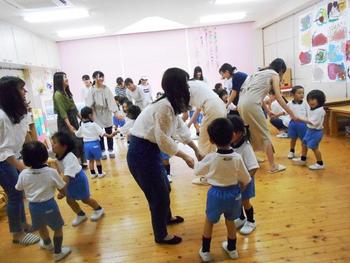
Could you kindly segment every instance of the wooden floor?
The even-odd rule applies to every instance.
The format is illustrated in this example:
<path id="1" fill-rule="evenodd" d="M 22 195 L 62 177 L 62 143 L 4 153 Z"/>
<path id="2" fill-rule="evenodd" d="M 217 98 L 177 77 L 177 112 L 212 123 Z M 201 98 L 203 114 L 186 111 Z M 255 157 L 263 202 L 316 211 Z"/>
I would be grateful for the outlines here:
<path id="1" fill-rule="evenodd" d="M 257 227 L 256 231 L 248 237 L 238 235 L 239 262 L 318 262 L 350 262 L 350 138 L 333 138 L 325 137 L 321 148 L 327 168 L 323 171 L 310 171 L 304 167 L 293 166 L 287 158 L 289 140 L 283 139 L 274 139 L 278 162 L 287 165 L 287 170 L 283 173 L 271 175 L 265 172 L 267 168 L 265 163 L 256 176 L 256 188 L 257 196 L 253 201 L 256 213 Z M 64 230 L 64 244 L 72 247 L 73 252 L 64 262 L 199 262 L 198 250 L 201 245 L 201 237 L 204 218 L 207 187 L 191 185 L 191 181 L 194 177 L 191 170 L 178 158 L 172 158 L 172 166 L 174 177 L 171 196 L 173 213 L 185 217 L 185 223 L 170 227 L 168 231 L 183 236 L 184 242 L 177 246 L 158 246 L 153 241 L 149 212 L 144 196 L 129 173 L 125 159 L 126 144 L 117 140 L 118 155 L 116 160 L 108 160 L 103 164 L 108 174 L 104 179 L 90 181 L 92 196 L 97 199 L 106 210 L 106 215 L 98 224 L 88 221 L 75 228 L 70 225 L 74 215 L 64 201 L 59 201 L 60 208 L 66 223 Z M 11 244 L 7 224 L 7 219 L 3 211 L 0 216 L 0 262 L 33 263 L 51 261 L 51 255 L 34 246 L 24 248 Z M 231 262 L 221 248 L 221 241 L 226 238 L 224 223 L 222 219 L 215 227 L 211 249 L 215 262 Z M 85 208 L 85 212 L 91 213 L 90 208 Z M 310 159 L 315 160 L 310 151 Z"/>

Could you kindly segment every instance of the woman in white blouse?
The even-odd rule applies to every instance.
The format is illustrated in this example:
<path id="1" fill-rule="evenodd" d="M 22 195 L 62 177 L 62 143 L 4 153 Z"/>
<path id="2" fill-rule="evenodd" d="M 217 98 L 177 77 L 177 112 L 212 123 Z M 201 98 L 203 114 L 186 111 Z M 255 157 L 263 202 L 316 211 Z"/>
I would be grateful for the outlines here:
<path id="1" fill-rule="evenodd" d="M 22 171 L 25 167 L 22 161 L 18 160 L 28 129 L 27 105 L 25 98 L 26 91 L 24 88 L 25 84 L 24 81 L 16 77 L 4 77 L 0 79 L 0 185 L 5 191 L 8 197 L 7 212 L 9 227 L 12 234 L 14 243 L 25 245 L 30 245 L 39 242 L 39 237 L 29 233 L 27 234 L 23 231 L 30 226 L 26 222 L 23 199 L 23 193 L 15 189 L 18 177 L 18 171 Z"/>
<path id="2" fill-rule="evenodd" d="M 171 136 L 175 136 L 178 140 L 190 146 L 194 151 L 198 160 L 202 158 L 197 148 L 191 139 L 190 132 L 178 114 L 188 111 L 189 106 L 190 94 L 187 82 L 188 74 L 180 68 L 171 68 L 165 71 L 162 80 L 162 87 L 164 91 L 164 95 L 143 110 L 136 120 L 131 133 L 130 143 L 127 158 L 129 169 L 134 178 L 144 193 L 149 204 L 151 215 L 154 234 L 155 242 L 161 244 L 169 244 L 174 245 L 179 243 L 183 240 L 177 236 L 168 234 L 166 225 L 183 222 L 183 218 L 179 217 L 172 217 L 170 210 L 169 185 L 162 163 L 160 156 L 161 151 L 171 156 L 175 155 L 183 159 L 189 167 L 193 168 L 194 164 L 193 158 L 181 151 Z"/>

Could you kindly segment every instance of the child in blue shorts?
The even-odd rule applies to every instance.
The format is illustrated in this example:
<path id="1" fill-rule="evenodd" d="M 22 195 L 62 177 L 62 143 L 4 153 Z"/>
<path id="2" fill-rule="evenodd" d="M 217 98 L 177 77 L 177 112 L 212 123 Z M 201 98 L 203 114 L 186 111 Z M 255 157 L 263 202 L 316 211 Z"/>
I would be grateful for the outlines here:
<path id="1" fill-rule="evenodd" d="M 29 207 L 32 220 L 32 231 L 39 231 L 41 239 L 39 243 L 41 248 L 50 251 L 54 251 L 54 260 L 58 261 L 70 254 L 71 250 L 69 247 L 62 247 L 63 235 L 62 228 L 64 224 L 59 208 L 54 198 L 56 188 L 63 196 L 65 193 L 65 182 L 55 169 L 50 168 L 46 164 L 48 157 L 48 153 L 46 147 L 42 142 L 34 141 L 23 145 L 22 153 L 24 164 L 30 168 L 24 169 L 20 174 L 15 188 L 20 191 L 24 191 L 27 199 L 29 202 Z M 54 231 L 53 242 L 53 246 L 51 241 L 47 226 L 48 226 Z"/>
<path id="2" fill-rule="evenodd" d="M 302 154 L 300 158 L 294 158 L 293 162 L 298 165 L 306 165 L 306 159 L 308 148 L 312 149 L 315 155 L 317 163 L 309 166 L 309 169 L 313 170 L 317 170 L 324 169 L 325 167 L 322 160 L 322 156 L 318 146 L 321 141 L 323 136 L 323 124 L 325 115 L 325 111 L 323 107 L 326 100 L 325 94 L 319 90 L 313 90 L 308 93 L 307 97 L 307 101 L 309 105 L 309 108 L 307 112 L 307 119 L 299 119 L 307 124 L 307 128 L 303 141 Z"/>
<path id="3" fill-rule="evenodd" d="M 91 107 L 85 107 L 81 109 L 82 124 L 75 133 L 76 137 L 83 138 L 84 144 L 84 151 L 85 157 L 89 162 L 89 167 L 92 179 L 97 178 L 95 177 L 101 178 L 105 176 L 105 174 L 102 169 L 102 165 L 101 161 L 102 157 L 102 152 L 100 144 L 100 137 L 104 136 L 108 138 L 112 138 L 116 135 L 116 131 L 111 134 L 107 134 L 104 129 L 101 128 L 98 124 L 94 122 L 95 116 Z M 98 172 L 98 175 L 96 174 L 95 169 L 95 161 Z"/>
<path id="4" fill-rule="evenodd" d="M 73 220 L 72 225 L 77 226 L 88 218 L 86 215 L 81 209 L 77 201 L 80 200 L 94 209 L 93 213 L 90 217 L 91 221 L 98 221 L 104 214 L 104 210 L 95 200 L 90 197 L 89 185 L 87 177 L 79 164 L 77 157 L 72 152 L 75 146 L 71 136 L 67 133 L 61 132 L 56 132 L 52 138 L 52 144 L 53 152 L 55 153 L 58 160 L 58 165 L 65 178 L 63 178 L 67 185 L 66 200 L 68 204 L 77 215 L 77 217 Z M 59 194 L 58 198 L 61 199 L 65 195 Z"/>
<path id="5" fill-rule="evenodd" d="M 207 194 L 206 218 L 202 240 L 202 246 L 198 252 L 203 262 L 208 262 L 211 260 L 210 247 L 213 225 L 219 221 L 221 215 L 224 214 L 227 231 L 228 240 L 222 243 L 222 247 L 232 259 L 238 258 L 238 253 L 236 249 L 236 230 L 234 220 L 239 217 L 241 209 L 241 189 L 239 183 L 243 187 L 247 186 L 251 180 L 251 178 L 245 166 L 241 156 L 230 147 L 234 131 L 232 123 L 227 118 L 218 118 L 209 125 L 207 130 L 210 138 L 210 142 L 216 145 L 218 150 L 214 153 L 209 153 L 203 160 L 196 164 L 195 169 L 195 174 L 201 176 L 205 176 L 208 182 L 211 186 Z"/>
<path id="6" fill-rule="evenodd" d="M 303 100 L 304 98 L 304 88 L 301 86 L 294 86 L 291 91 L 293 98 L 287 105 L 298 118 L 305 119 L 307 118 L 307 111 L 309 107 L 307 103 Z M 288 136 L 291 140 L 290 141 L 290 150 L 288 154 L 288 159 L 292 159 L 297 157 L 295 153 L 296 142 L 298 138 L 302 141 L 305 135 L 307 128 L 306 123 L 301 121 L 297 121 L 291 120 L 288 127 Z"/>
<path id="7" fill-rule="evenodd" d="M 126 122 L 125 116 L 125 112 L 123 110 L 123 104 L 127 99 L 126 97 L 116 96 L 114 98 L 118 108 L 118 112 L 117 116 L 119 117 L 113 116 L 113 125 L 114 125 L 116 130 L 124 126 Z M 123 134 L 120 134 L 120 138 L 123 139 L 125 139 L 124 138 Z"/>
<path id="8" fill-rule="evenodd" d="M 247 235 L 253 232 L 256 228 L 256 222 L 254 218 L 254 210 L 252 205 L 250 201 L 251 198 L 255 197 L 255 181 L 254 176 L 259 166 L 258 162 L 253 149 L 249 141 L 250 135 L 248 127 L 244 125 L 243 120 L 237 115 L 233 115 L 228 117 L 233 125 L 233 132 L 232 147 L 236 153 L 240 154 L 247 169 L 252 179 L 242 193 L 242 206 L 240 216 L 239 218 L 235 220 L 235 225 L 238 230 L 239 228 L 241 234 Z"/>

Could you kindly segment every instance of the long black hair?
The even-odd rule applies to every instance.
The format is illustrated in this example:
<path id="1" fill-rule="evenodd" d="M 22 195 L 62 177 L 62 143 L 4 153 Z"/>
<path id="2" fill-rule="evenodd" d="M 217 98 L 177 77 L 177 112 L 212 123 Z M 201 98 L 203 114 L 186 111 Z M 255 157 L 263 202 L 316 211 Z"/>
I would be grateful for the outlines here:
<path id="1" fill-rule="evenodd" d="M 161 86 L 164 91 L 164 95 L 162 96 L 153 103 L 155 103 L 162 99 L 166 97 L 169 101 L 176 115 L 180 114 L 186 111 L 188 111 L 189 107 L 190 94 L 189 89 L 187 82 L 189 78 L 189 74 L 185 71 L 179 68 L 168 68 L 164 73 L 162 79 Z"/>
<path id="2" fill-rule="evenodd" d="M 20 92 L 20 89 L 24 88 L 25 82 L 21 79 L 17 77 L 5 76 L 0 79 L 0 107 L 6 114 L 9 118 L 13 124 L 18 124 L 24 117 L 27 113 L 27 105 Z"/>
<path id="3" fill-rule="evenodd" d="M 193 78 L 194 80 L 204 80 L 202 68 L 200 66 L 196 66 L 194 69 Z M 200 73 L 198 72 L 202 73 L 200 78 L 198 79 L 197 78 L 197 73 Z"/>
<path id="4" fill-rule="evenodd" d="M 219 72 L 220 73 L 225 73 L 223 72 L 227 71 L 229 72 L 232 77 L 234 73 L 237 69 L 236 67 L 231 65 L 232 64 L 226 63 L 225 63 L 220 67 Z"/>
<path id="5" fill-rule="evenodd" d="M 287 68 L 285 63 L 283 59 L 279 58 L 276 58 L 271 62 L 269 66 L 261 69 L 259 70 L 261 71 L 269 69 L 273 70 L 277 73 L 281 75 L 282 75 L 286 72 Z"/>
<path id="6" fill-rule="evenodd" d="M 60 91 L 63 94 L 65 94 L 70 98 L 74 97 L 73 96 L 68 85 L 64 90 L 64 76 L 66 76 L 66 73 L 62 72 L 56 72 L 54 75 L 53 79 L 54 91 L 54 95 L 56 91 Z"/>
<path id="7" fill-rule="evenodd" d="M 91 85 L 95 86 L 96 82 L 95 78 L 96 79 L 99 75 L 99 77 L 104 77 L 104 73 L 100 71 L 94 71 L 92 75 L 93 80 L 93 84 Z"/>
<path id="8" fill-rule="evenodd" d="M 233 132 L 236 133 L 241 132 L 243 136 L 244 140 L 249 141 L 250 139 L 250 135 L 249 126 L 244 124 L 244 122 L 240 116 L 236 115 L 232 115 L 228 116 L 228 118 L 231 122 L 233 126 Z"/>

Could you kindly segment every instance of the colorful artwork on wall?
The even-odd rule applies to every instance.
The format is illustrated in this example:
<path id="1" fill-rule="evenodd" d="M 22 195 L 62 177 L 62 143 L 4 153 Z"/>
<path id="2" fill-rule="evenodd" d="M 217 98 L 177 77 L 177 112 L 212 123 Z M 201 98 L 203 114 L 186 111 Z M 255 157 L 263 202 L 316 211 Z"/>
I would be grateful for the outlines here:
<path id="1" fill-rule="evenodd" d="M 38 138 L 38 140 L 44 143 L 47 142 L 50 136 L 50 132 L 48 127 L 48 123 L 45 115 L 41 109 L 32 109 L 33 119 L 33 120 L 36 130 Z"/>

